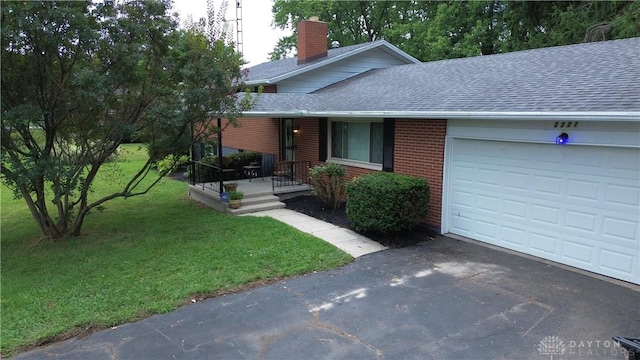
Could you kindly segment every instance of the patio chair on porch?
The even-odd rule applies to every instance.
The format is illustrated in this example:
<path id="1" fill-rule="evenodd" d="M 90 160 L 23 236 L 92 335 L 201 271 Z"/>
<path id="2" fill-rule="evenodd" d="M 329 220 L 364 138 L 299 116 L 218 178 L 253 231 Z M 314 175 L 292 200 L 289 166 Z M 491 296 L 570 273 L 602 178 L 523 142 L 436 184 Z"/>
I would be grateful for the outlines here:
<path id="1" fill-rule="evenodd" d="M 220 167 L 223 174 L 223 180 L 237 180 L 239 176 L 237 169 L 233 161 L 228 158 L 223 156 L 221 161 L 219 156 L 214 159 L 214 164 L 219 167 Z"/>
<path id="2" fill-rule="evenodd" d="M 274 178 L 280 180 L 286 180 L 290 181 L 293 180 L 294 166 L 294 161 L 282 161 L 274 164 L 273 175 Z"/>

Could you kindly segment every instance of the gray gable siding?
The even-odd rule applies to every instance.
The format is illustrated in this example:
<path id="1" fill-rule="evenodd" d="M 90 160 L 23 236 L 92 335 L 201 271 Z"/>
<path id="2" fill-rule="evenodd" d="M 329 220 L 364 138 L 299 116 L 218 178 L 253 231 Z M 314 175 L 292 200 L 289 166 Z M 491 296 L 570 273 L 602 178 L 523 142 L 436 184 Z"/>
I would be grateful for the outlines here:
<path id="1" fill-rule="evenodd" d="M 297 65 L 297 57 L 265 62 L 248 68 L 248 75 L 247 82 L 259 82 L 281 76 L 291 72 L 309 67 L 317 63 L 322 62 L 328 59 L 332 59 L 342 55 L 348 54 L 368 45 L 370 43 L 364 43 L 333 49 L 329 49 L 327 58 L 323 59 L 318 59 L 317 61 L 301 65 Z"/>
<path id="2" fill-rule="evenodd" d="M 406 64 L 401 60 L 378 48 L 366 52 L 325 66 L 317 69 L 282 81 L 278 83 L 278 93 L 311 93 L 317 90 L 350 78 L 354 76 L 376 68 L 384 68 Z"/>

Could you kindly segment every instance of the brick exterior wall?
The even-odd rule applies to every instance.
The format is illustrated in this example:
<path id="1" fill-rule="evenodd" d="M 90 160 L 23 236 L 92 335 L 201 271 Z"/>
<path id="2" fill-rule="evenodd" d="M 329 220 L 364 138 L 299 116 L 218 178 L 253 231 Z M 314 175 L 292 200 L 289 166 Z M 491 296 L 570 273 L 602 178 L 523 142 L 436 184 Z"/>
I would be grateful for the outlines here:
<path id="1" fill-rule="evenodd" d="M 444 148 L 447 120 L 423 120 L 397 119 L 395 129 L 394 172 L 425 178 L 430 184 L 430 207 L 424 223 L 439 230 L 441 226 L 442 192 L 442 186 L 444 159 Z M 300 126 L 300 133 L 295 135 L 296 151 L 296 161 L 310 161 L 312 166 L 320 164 L 318 160 L 318 119 L 295 119 L 294 126 Z M 347 173 L 346 179 L 350 180 L 354 177 L 368 174 L 375 171 L 358 167 L 344 166 Z"/>
<path id="2" fill-rule="evenodd" d="M 425 178 L 430 184 L 430 206 L 425 224 L 439 229 L 441 225 L 442 198 L 443 184 L 444 149 L 447 120 L 410 120 L 396 119 L 394 161 L 394 172 Z"/>
<path id="3" fill-rule="evenodd" d="M 277 93 L 277 85 L 264 85 L 263 88 L 263 93 Z"/>
<path id="4" fill-rule="evenodd" d="M 279 155 L 279 145 L 280 123 L 279 119 L 263 118 L 241 118 L 237 121 L 242 125 L 239 127 L 228 126 L 222 133 L 222 142 L 223 146 L 241 149 L 249 151 L 255 151 L 274 154 L 276 155 L 276 162 Z"/>
<path id="5" fill-rule="evenodd" d="M 319 134 L 318 123 L 318 118 L 303 118 L 301 119 L 294 119 L 293 124 L 294 128 L 299 127 L 300 131 L 296 134 L 294 134 L 295 158 L 298 161 L 310 161 L 312 167 L 320 164 L 318 153 L 318 138 Z"/>
<path id="6" fill-rule="evenodd" d="M 317 21 L 303 20 L 297 23 L 298 36 L 297 41 L 297 64 L 304 64 L 317 59 L 327 56 L 328 47 L 327 45 L 328 27 L 327 23 Z"/>
<path id="7" fill-rule="evenodd" d="M 447 120 L 397 119 L 395 125 L 394 172 L 425 178 L 430 184 L 430 207 L 424 223 L 437 229 L 441 226 L 442 195 L 443 187 L 444 146 L 446 133 Z M 228 127 L 223 134 L 223 145 L 241 149 L 275 154 L 279 158 L 280 144 L 279 136 L 280 128 L 280 120 L 265 118 L 240 118 L 242 126 L 238 128 Z M 312 167 L 320 164 L 318 151 L 318 123 L 319 119 L 315 118 L 294 119 L 294 128 L 299 127 L 299 132 L 294 135 L 295 155 L 296 161 L 309 161 Z M 346 179 L 350 181 L 353 177 L 368 174 L 374 171 L 357 167 L 345 166 L 347 173 Z"/>

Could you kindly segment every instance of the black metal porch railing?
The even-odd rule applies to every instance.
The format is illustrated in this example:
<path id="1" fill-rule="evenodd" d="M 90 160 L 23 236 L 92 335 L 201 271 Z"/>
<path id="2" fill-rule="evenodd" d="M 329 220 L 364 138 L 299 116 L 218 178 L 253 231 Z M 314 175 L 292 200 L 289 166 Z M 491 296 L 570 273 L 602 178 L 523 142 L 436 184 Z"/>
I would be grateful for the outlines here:
<path id="1" fill-rule="evenodd" d="M 197 161 L 191 159 L 190 178 L 191 185 L 198 185 L 205 189 L 220 193 L 220 183 L 232 182 L 258 176 L 264 177 L 271 176 L 274 167 L 275 155 L 267 153 L 261 153 L 259 161 L 252 164 L 234 161 L 228 162 L 224 161 L 220 162 L 214 154 L 203 158 Z M 249 165 L 258 166 L 258 168 L 254 167 L 251 172 L 246 171 L 245 167 Z M 219 164 L 223 164 L 222 168 Z"/>
<path id="2" fill-rule="evenodd" d="M 228 148 L 224 148 L 222 154 L 222 161 L 218 161 L 218 154 L 209 154 L 197 160 L 191 160 L 190 179 L 190 184 L 201 186 L 203 190 L 208 189 L 220 193 L 221 187 L 226 182 L 230 182 L 257 177 L 272 177 L 272 189 L 296 185 L 309 184 L 308 174 L 311 161 L 287 161 L 275 162 L 276 155 L 267 153 L 259 153 L 257 160 L 253 154 L 251 158 L 251 163 L 244 163 L 248 158 L 241 155 L 251 151 Z M 236 161 L 226 161 L 234 158 Z M 250 171 L 247 170 L 250 165 Z"/>
<path id="3" fill-rule="evenodd" d="M 235 180 L 235 174 L 230 174 L 230 171 L 225 172 L 224 169 L 218 166 L 199 161 L 195 161 L 191 160 L 190 177 L 190 181 L 191 185 L 196 185 L 201 186 L 203 190 L 208 189 L 220 193 L 220 179 L 223 183 L 230 180 Z"/>
<path id="4" fill-rule="evenodd" d="M 310 163 L 309 161 L 284 161 L 273 164 L 272 175 L 272 185 L 273 191 L 277 187 L 300 185 L 309 183 L 308 174 Z"/>

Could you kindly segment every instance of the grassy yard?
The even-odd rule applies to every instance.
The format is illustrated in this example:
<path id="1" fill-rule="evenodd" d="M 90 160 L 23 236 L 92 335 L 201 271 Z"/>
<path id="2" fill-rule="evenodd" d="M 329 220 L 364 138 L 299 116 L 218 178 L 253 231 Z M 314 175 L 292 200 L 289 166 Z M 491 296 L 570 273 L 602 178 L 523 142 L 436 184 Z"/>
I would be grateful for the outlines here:
<path id="1" fill-rule="evenodd" d="M 86 220 L 82 236 L 60 243 L 41 241 L 39 231 L 23 200 L 16 200 L 4 184 L 1 188 L 1 330 L 0 335 L 2 356 L 12 355 L 29 346 L 89 328 L 100 328 L 140 319 L 151 314 L 171 311 L 198 295 L 235 290 L 249 283 L 335 268 L 352 261 L 350 256 L 327 243 L 269 218 L 228 216 L 199 205 L 188 198 L 186 183 L 165 179 L 147 195 L 107 202 L 105 212 L 90 215 Z M 95 183 L 95 197 L 113 190 L 144 161 L 145 152 L 134 145 L 127 145 L 121 161 L 102 171 L 100 179 Z"/>

